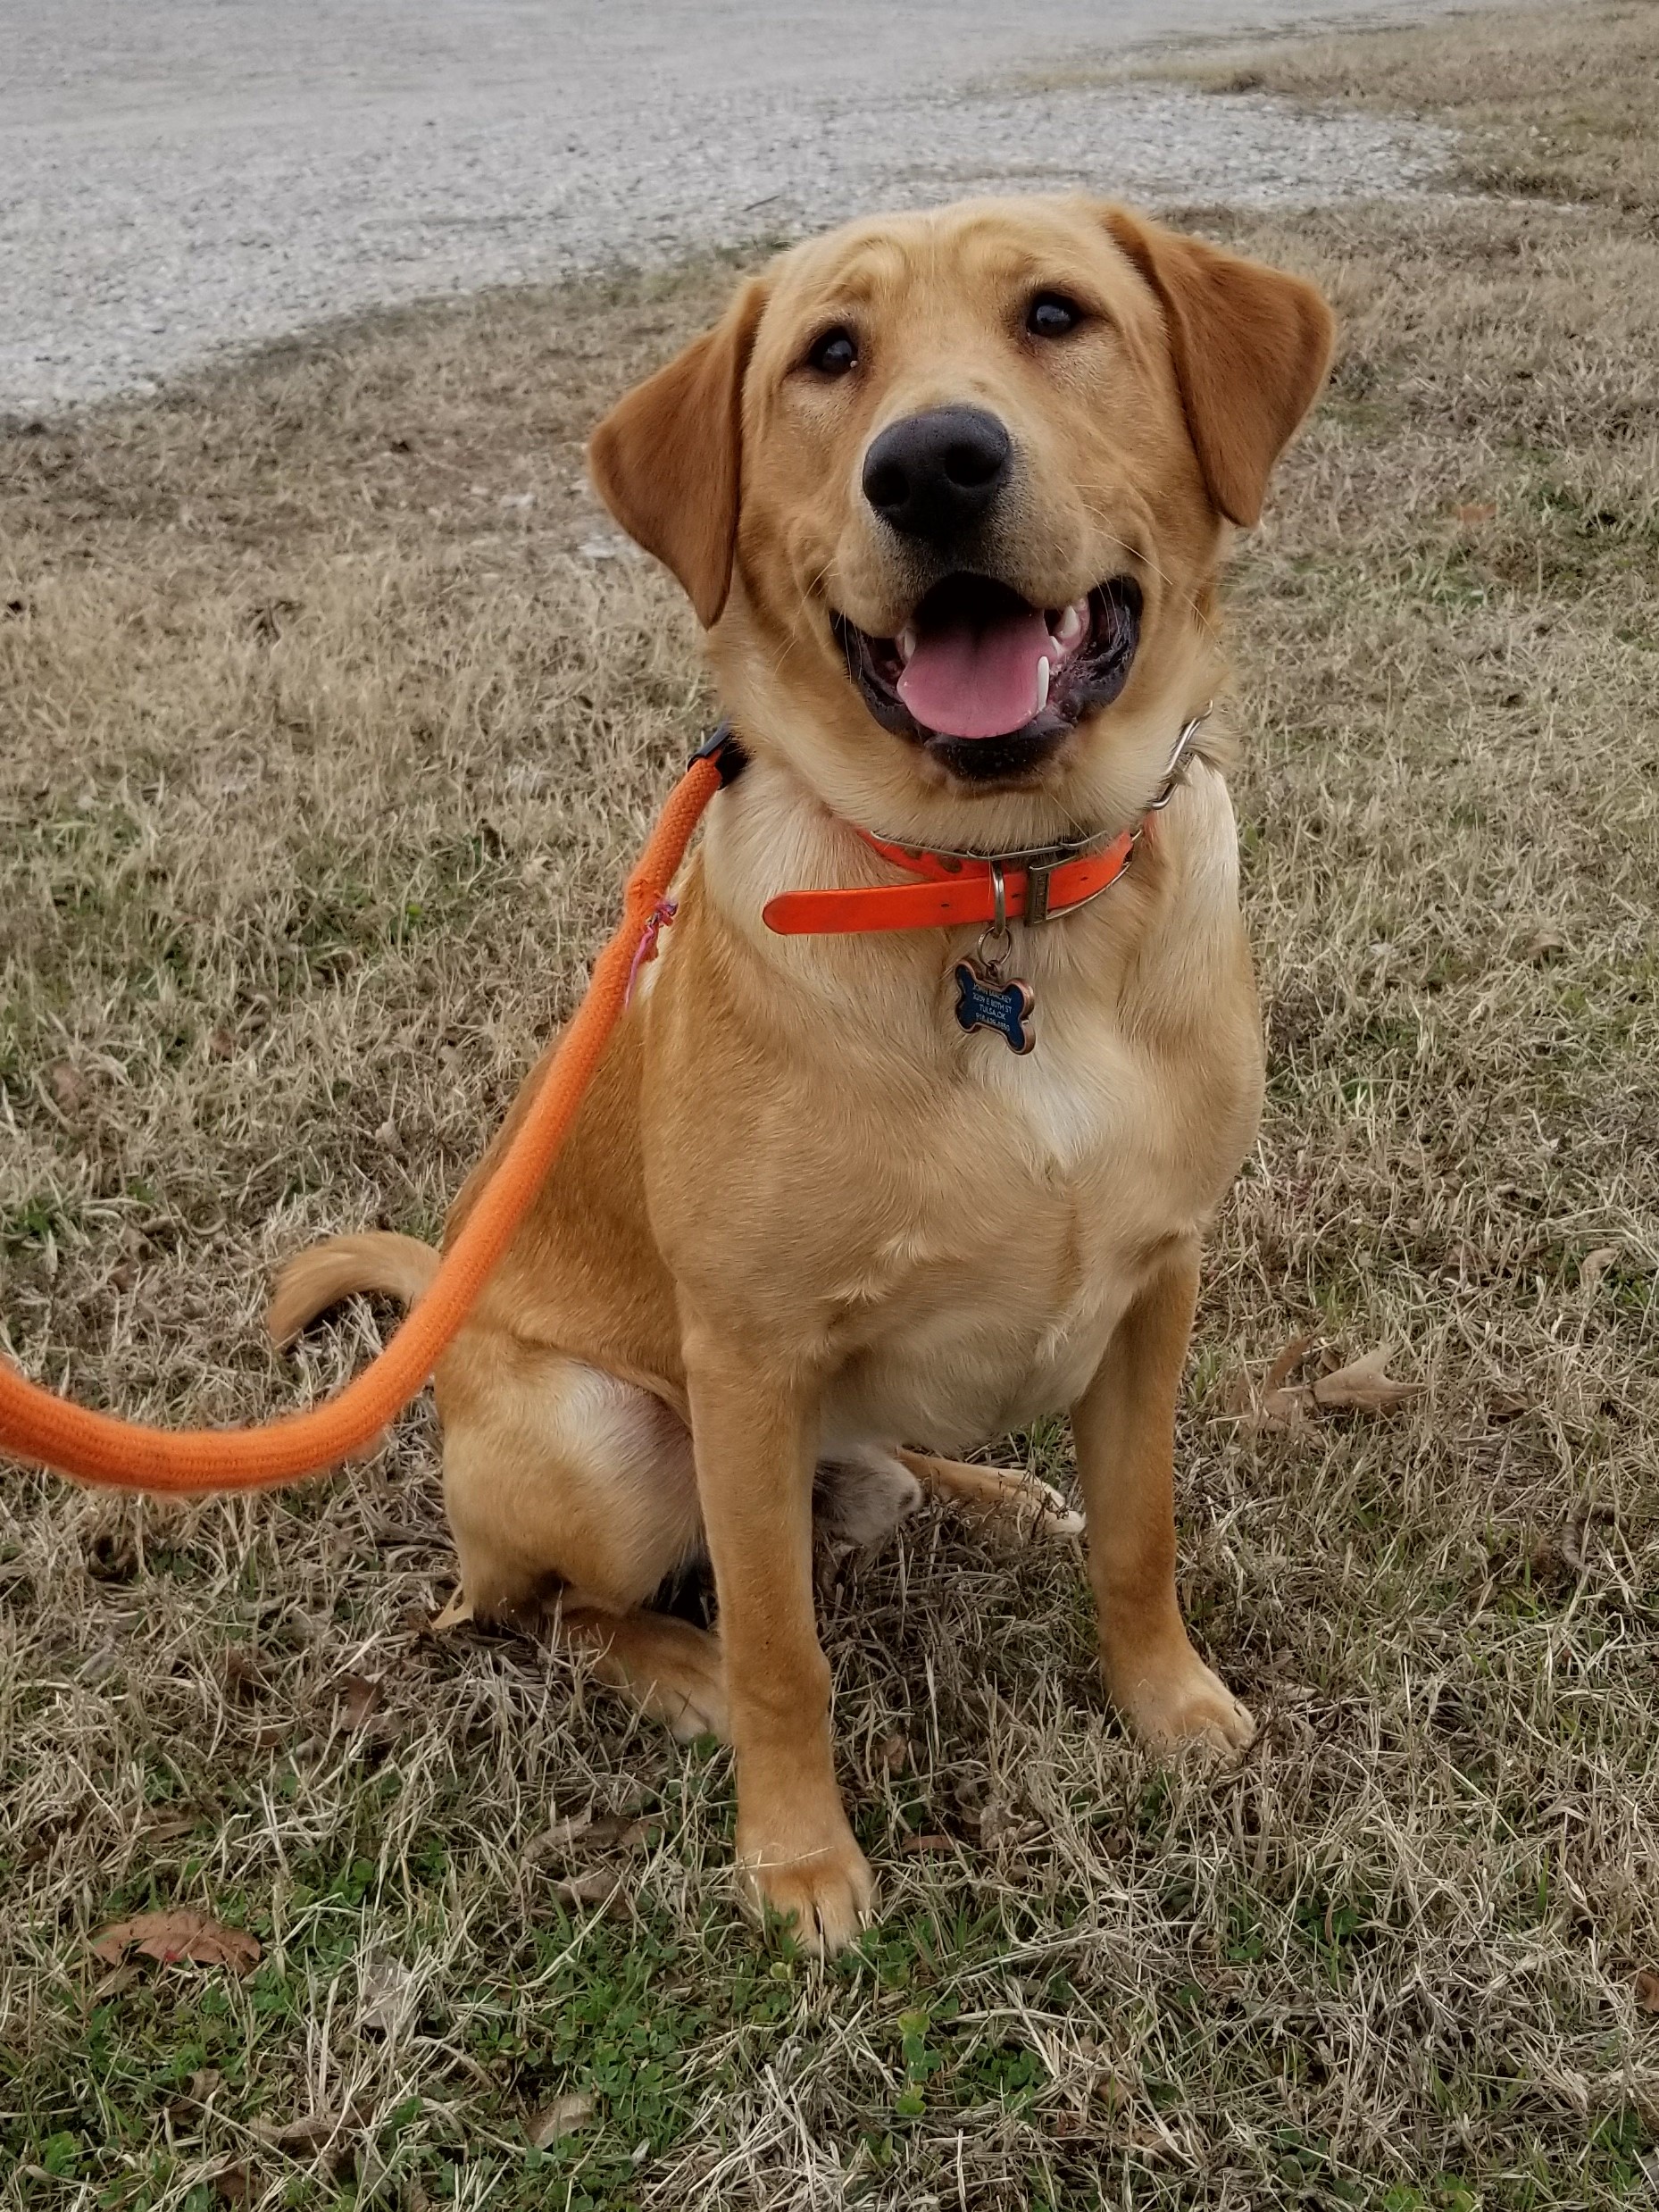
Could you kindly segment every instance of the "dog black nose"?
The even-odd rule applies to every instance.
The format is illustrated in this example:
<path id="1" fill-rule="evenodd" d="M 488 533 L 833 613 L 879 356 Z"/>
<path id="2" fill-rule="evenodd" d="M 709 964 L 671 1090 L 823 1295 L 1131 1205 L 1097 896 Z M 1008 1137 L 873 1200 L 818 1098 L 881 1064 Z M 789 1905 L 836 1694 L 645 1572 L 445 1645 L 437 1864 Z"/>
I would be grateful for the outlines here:
<path id="1" fill-rule="evenodd" d="M 863 489 L 871 507 L 893 528 L 908 536 L 937 541 L 949 540 L 980 518 L 1001 491 L 1012 473 L 1013 445 L 1006 429 L 996 416 L 978 407 L 946 406 L 912 415 L 889 425 L 871 445 L 863 460 Z"/>

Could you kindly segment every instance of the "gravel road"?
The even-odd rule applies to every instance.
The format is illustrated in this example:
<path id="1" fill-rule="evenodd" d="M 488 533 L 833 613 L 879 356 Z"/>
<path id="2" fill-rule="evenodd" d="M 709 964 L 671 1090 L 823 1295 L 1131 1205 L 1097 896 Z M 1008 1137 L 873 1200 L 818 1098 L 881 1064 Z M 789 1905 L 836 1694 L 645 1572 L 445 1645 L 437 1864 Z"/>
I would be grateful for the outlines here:
<path id="1" fill-rule="evenodd" d="M 156 380 L 178 368 L 344 311 L 797 231 L 879 204 L 929 201 L 988 187 L 1038 189 L 1082 183 L 1156 205 L 1211 200 L 1301 202 L 1408 187 L 1435 169 L 1444 147 L 1432 131 L 1363 117 L 1306 119 L 1255 96 L 1220 100 L 1161 87 L 1079 83 L 1139 43 L 1279 22 L 1371 20 L 1424 9 L 1374 0 L 1048 0 L 1040 10 L 985 0 L 0 0 L 0 408 L 27 413 Z"/>

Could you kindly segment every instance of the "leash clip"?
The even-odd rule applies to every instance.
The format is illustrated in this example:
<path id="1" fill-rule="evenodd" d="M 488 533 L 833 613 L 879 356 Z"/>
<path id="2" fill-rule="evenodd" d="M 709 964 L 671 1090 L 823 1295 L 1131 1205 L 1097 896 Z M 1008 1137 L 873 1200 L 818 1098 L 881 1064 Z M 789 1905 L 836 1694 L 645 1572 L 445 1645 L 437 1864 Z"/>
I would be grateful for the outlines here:
<path id="1" fill-rule="evenodd" d="M 689 756 L 688 766 L 704 759 L 712 760 L 719 770 L 721 788 L 734 783 L 748 764 L 748 755 L 736 737 L 730 721 L 723 719 Z"/>

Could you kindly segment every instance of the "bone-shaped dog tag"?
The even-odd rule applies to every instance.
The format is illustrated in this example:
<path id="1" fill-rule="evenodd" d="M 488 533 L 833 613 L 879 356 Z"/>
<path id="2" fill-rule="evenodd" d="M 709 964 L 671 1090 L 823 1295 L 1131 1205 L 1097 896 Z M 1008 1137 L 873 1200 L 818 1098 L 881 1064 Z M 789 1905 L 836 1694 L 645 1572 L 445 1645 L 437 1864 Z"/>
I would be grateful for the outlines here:
<path id="1" fill-rule="evenodd" d="M 1013 1052 L 1022 1056 L 1032 1049 L 1036 1040 L 1030 1023 L 1036 996 L 1030 985 L 1017 977 L 1005 983 L 968 956 L 955 966 L 955 976 L 958 996 L 955 1014 L 964 1032 L 984 1028 L 998 1032 Z"/>

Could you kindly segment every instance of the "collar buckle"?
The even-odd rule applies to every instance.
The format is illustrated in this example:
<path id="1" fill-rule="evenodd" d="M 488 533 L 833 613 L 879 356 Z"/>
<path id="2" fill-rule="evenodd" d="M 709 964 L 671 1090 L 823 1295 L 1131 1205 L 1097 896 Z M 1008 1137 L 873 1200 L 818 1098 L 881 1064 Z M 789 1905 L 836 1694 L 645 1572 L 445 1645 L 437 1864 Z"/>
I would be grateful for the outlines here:
<path id="1" fill-rule="evenodd" d="M 1214 704 L 1212 699 L 1198 714 L 1188 720 L 1180 731 L 1168 762 L 1158 790 L 1146 809 L 1148 814 L 1163 811 L 1169 806 L 1177 789 L 1184 778 L 1193 742 L 1198 731 L 1210 716 Z"/>
<path id="2" fill-rule="evenodd" d="M 1074 912 L 1103 895 L 1127 868 L 1153 816 L 1169 806 L 1192 761 L 1195 739 L 1213 712 L 1213 700 L 1180 729 L 1155 793 L 1134 825 L 1113 835 L 1102 832 L 1070 843 L 995 855 L 975 850 L 919 847 L 853 826 L 855 833 L 886 859 L 913 872 L 939 880 L 959 878 L 965 865 L 985 872 L 991 885 L 994 903 L 993 934 L 1007 930 L 1007 880 L 1024 881 L 1020 919 L 1031 928 Z M 1055 906 L 1052 885 L 1056 871 L 1115 847 L 1123 847 L 1121 860 L 1096 887 Z M 714 751 L 724 732 L 716 732 L 704 751 Z"/>
<path id="3" fill-rule="evenodd" d="M 1025 864 L 1025 897 L 1022 918 L 1028 926 L 1038 926 L 1052 919 L 1049 902 L 1051 880 L 1055 871 L 1068 856 L 1052 850 L 1045 854 L 1031 856 Z"/>
<path id="4" fill-rule="evenodd" d="M 1098 899 L 1118 881 L 1132 860 L 1139 835 L 1138 827 L 1130 838 L 1120 866 L 1093 889 L 1055 908 L 1051 904 L 1051 882 L 1056 869 L 1080 857 L 1075 849 L 1053 850 L 1032 857 L 1025 863 L 1026 889 L 1021 919 L 1027 926 L 1036 926 L 1067 916 Z"/>
<path id="5" fill-rule="evenodd" d="M 1135 829 L 1124 867 L 1131 861 L 1148 817 L 1166 809 L 1185 776 L 1190 759 L 1194 740 L 1213 709 L 1213 700 L 1184 724 L 1170 755 L 1160 785 Z M 1022 857 L 1027 879 L 1022 918 L 1028 926 L 1037 926 L 1055 917 L 1050 905 L 1050 881 L 1056 867 L 1077 856 L 1077 848 L 1053 848 Z M 1098 889 L 1059 910 L 1067 914 L 1101 895 Z"/>

